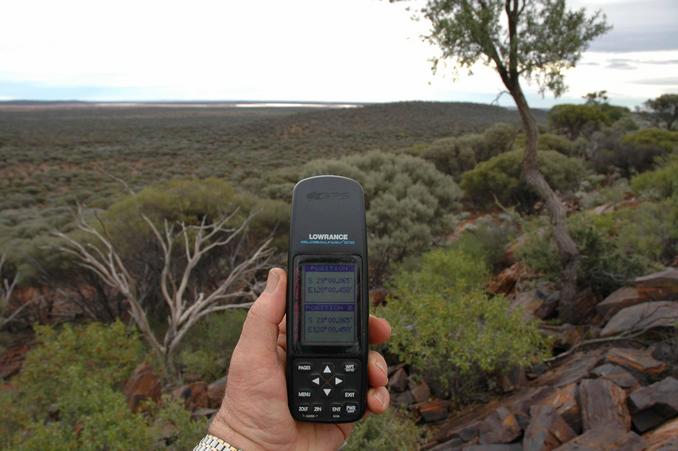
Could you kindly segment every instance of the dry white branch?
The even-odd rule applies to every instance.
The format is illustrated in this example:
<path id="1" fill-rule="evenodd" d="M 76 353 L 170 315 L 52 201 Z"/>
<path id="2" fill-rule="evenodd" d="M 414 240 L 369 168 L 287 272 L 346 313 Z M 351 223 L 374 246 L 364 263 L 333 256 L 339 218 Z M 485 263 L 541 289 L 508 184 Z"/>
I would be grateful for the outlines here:
<path id="1" fill-rule="evenodd" d="M 215 312 L 238 308 L 248 308 L 252 302 L 235 302 L 252 297 L 252 281 L 256 273 L 265 268 L 273 252 L 270 248 L 271 239 L 267 239 L 249 255 L 232 255 L 240 252 L 240 245 L 224 257 L 228 263 L 224 276 L 220 280 L 208 282 L 207 286 L 196 287 L 197 269 L 208 254 L 212 254 L 244 236 L 252 220 L 251 214 L 236 227 L 229 226 L 237 214 L 237 210 L 209 225 L 204 217 L 198 226 L 179 223 L 177 227 L 165 220 L 161 228 L 143 213 L 142 218 L 149 227 L 161 251 L 162 268 L 159 275 L 159 292 L 168 312 L 168 327 L 162 338 L 156 336 L 150 326 L 143 303 L 142 275 L 131 274 L 110 239 L 86 221 L 83 212 L 79 207 L 77 216 L 78 226 L 94 242 L 84 244 L 61 232 L 55 233 L 65 241 L 62 251 L 78 257 L 80 265 L 95 273 L 103 282 L 119 291 L 125 298 L 129 307 L 129 313 L 150 346 L 164 362 L 167 373 L 171 379 L 177 376 L 174 358 L 178 346 L 185 335 L 201 318 Z"/>
<path id="2" fill-rule="evenodd" d="M 0 305 L 3 311 L 0 311 L 0 329 L 1 329 L 15 319 L 30 303 L 30 301 L 23 304 L 16 309 L 8 316 L 4 316 L 5 312 L 4 311 L 8 306 L 13 293 L 17 285 L 19 276 L 18 272 L 10 279 L 2 277 L 3 271 L 7 262 L 5 254 L 0 254 L 0 276 L 2 279 L 0 285 Z"/>

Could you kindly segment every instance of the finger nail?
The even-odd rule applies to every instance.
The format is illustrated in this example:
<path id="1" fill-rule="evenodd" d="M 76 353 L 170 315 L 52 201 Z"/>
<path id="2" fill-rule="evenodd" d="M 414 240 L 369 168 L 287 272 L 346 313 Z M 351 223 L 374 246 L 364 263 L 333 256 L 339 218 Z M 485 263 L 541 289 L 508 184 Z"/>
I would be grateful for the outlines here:
<path id="1" fill-rule="evenodd" d="M 274 269 L 271 269 L 268 274 L 265 291 L 270 293 L 274 292 L 279 282 L 280 277 Z"/>
<path id="2" fill-rule="evenodd" d="M 382 407 L 386 407 L 388 393 L 384 388 L 380 388 L 376 390 L 375 391 L 375 396 L 382 406 Z"/>

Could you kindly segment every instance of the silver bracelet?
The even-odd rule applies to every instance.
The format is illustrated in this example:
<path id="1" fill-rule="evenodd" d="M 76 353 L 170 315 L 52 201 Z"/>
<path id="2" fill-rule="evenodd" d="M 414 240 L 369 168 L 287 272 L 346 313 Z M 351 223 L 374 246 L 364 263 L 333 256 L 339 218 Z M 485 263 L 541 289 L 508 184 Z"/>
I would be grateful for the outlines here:
<path id="1" fill-rule="evenodd" d="M 238 448 L 211 434 L 207 434 L 199 443 L 194 449 L 193 451 L 243 451 L 242 449 Z"/>

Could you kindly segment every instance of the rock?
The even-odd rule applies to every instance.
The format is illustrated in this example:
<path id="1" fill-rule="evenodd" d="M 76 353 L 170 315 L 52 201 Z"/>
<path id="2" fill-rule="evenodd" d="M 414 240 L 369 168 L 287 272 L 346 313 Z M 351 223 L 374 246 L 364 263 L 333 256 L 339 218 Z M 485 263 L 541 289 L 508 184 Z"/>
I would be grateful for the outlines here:
<path id="1" fill-rule="evenodd" d="M 647 299 L 660 300 L 667 300 L 678 299 L 678 268 L 668 268 L 662 271 L 639 277 L 634 280 L 635 285 L 641 295 Z"/>
<path id="2" fill-rule="evenodd" d="M 516 311 L 522 311 L 522 318 L 526 321 L 537 319 L 535 312 L 539 310 L 544 305 L 544 299 L 543 299 L 537 295 L 537 290 L 529 290 L 531 291 L 517 293 L 514 299 L 511 301 L 509 309 L 511 312 Z"/>
<path id="3" fill-rule="evenodd" d="M 611 294 L 595 307 L 596 309 L 601 316 L 607 321 L 615 314 L 624 308 L 629 307 L 644 302 L 644 298 L 641 296 L 636 288 L 628 287 L 624 287 L 617 290 Z"/>
<path id="4" fill-rule="evenodd" d="M 549 451 L 574 438 L 576 434 L 564 419 L 551 406 L 533 406 L 530 410 L 530 414 L 532 419 L 524 434 L 523 443 L 523 448 L 532 451 Z"/>
<path id="5" fill-rule="evenodd" d="M 497 444 L 510 443 L 519 438 L 522 432 L 522 428 L 520 427 L 516 418 L 506 407 L 499 407 L 494 414 L 485 419 L 479 426 L 479 440 L 480 444 Z"/>
<path id="6" fill-rule="evenodd" d="M 624 332 L 630 332 L 659 327 L 672 327 L 678 320 L 678 302 L 662 301 L 660 302 L 648 302 L 624 308 L 613 316 L 601 332 L 602 337 L 612 336 Z"/>
<path id="7" fill-rule="evenodd" d="M 400 368 L 393 373 L 389 379 L 389 388 L 396 392 L 402 392 L 406 390 L 408 383 L 408 377 L 406 372 L 404 368 Z"/>
<path id="8" fill-rule="evenodd" d="M 630 430 L 631 422 L 631 417 L 626 406 L 626 401 L 627 397 L 625 391 L 618 386 L 607 380 L 603 379 L 585 379 L 580 382 L 579 389 L 580 405 L 582 413 L 582 417 L 583 429 L 586 431 L 604 426 L 613 427 L 626 431 Z"/>
<path id="9" fill-rule="evenodd" d="M 539 328 L 546 334 L 554 338 L 553 347 L 557 350 L 565 351 L 581 343 L 585 338 L 591 326 L 577 326 L 569 324 L 556 325 L 543 324 Z"/>
<path id="10" fill-rule="evenodd" d="M 672 377 L 667 377 L 661 381 L 635 391 L 629 396 L 629 404 L 632 414 L 634 428 L 641 433 L 653 428 L 674 417 L 678 414 L 678 381 Z"/>
<path id="11" fill-rule="evenodd" d="M 207 408 L 198 408 L 191 413 L 191 418 L 195 419 L 203 417 L 211 418 L 218 410 L 219 409 Z"/>
<path id="12" fill-rule="evenodd" d="M 553 386 L 557 388 L 576 382 L 583 378 L 588 376 L 591 370 L 596 367 L 602 358 L 604 350 L 600 349 L 596 349 L 588 352 L 577 352 L 563 359 L 559 364 L 551 370 L 545 373 L 534 381 L 535 385 L 544 386 Z"/>
<path id="13" fill-rule="evenodd" d="M 183 400 L 186 408 L 192 411 L 201 408 L 208 408 L 209 403 L 208 396 L 208 390 L 206 382 L 195 382 L 177 388 L 172 391 L 172 395 L 177 399 Z"/>
<path id="14" fill-rule="evenodd" d="M 461 450 L 462 445 L 464 444 L 463 440 L 458 437 L 456 437 L 443 443 L 438 444 L 428 449 L 428 451 L 456 451 Z"/>
<path id="15" fill-rule="evenodd" d="M 617 428 L 608 426 L 603 426 L 590 430 L 555 449 L 555 451 L 643 451 L 645 448 L 645 440 L 634 432 L 629 432 L 621 431 Z"/>
<path id="16" fill-rule="evenodd" d="M 462 448 L 463 451 L 522 451 L 522 445 L 518 443 L 514 444 L 503 444 L 481 445 L 473 445 L 467 446 Z"/>
<path id="17" fill-rule="evenodd" d="M 573 311 L 576 312 L 573 322 L 576 324 L 587 324 L 591 322 L 591 318 L 594 316 L 597 304 L 600 303 L 600 299 L 591 289 L 587 289 L 579 293 L 578 293 L 574 301 Z"/>
<path id="18" fill-rule="evenodd" d="M 512 292 L 517 282 L 528 275 L 529 271 L 525 266 L 520 263 L 516 263 L 505 269 L 492 279 L 488 285 L 488 291 L 494 294 L 504 294 L 506 295 Z"/>
<path id="19" fill-rule="evenodd" d="M 29 345 L 23 343 L 8 347 L 0 358 L 0 379 L 7 379 L 19 373 L 21 369 L 26 356 L 30 349 Z"/>
<path id="20" fill-rule="evenodd" d="M 129 408 L 134 412 L 138 411 L 143 400 L 151 400 L 157 403 L 160 399 L 162 394 L 162 388 L 160 379 L 151 366 L 146 361 L 137 366 L 123 388 L 123 392 L 126 397 Z"/>
<path id="21" fill-rule="evenodd" d="M 422 418 L 423 422 L 428 423 L 434 422 L 446 419 L 448 415 L 449 402 L 435 399 L 431 401 L 425 402 L 419 405 L 418 411 Z"/>
<path id="22" fill-rule="evenodd" d="M 388 377 L 390 377 L 398 370 L 405 367 L 407 365 L 404 363 L 399 363 L 397 364 L 388 366 L 387 373 Z"/>
<path id="23" fill-rule="evenodd" d="M 581 419 L 581 410 L 577 398 L 578 388 L 576 383 L 572 383 L 561 388 L 555 390 L 542 399 L 538 401 L 536 405 L 546 407 L 553 408 L 568 424 L 576 433 L 580 432 L 582 428 Z"/>
<path id="24" fill-rule="evenodd" d="M 594 369 L 591 374 L 597 377 L 608 380 L 625 389 L 634 389 L 638 387 L 639 383 L 632 374 L 619 366 L 607 363 Z"/>
<path id="25" fill-rule="evenodd" d="M 369 297 L 372 307 L 377 307 L 382 305 L 386 305 L 386 299 L 389 292 L 384 288 L 376 288 L 369 291 Z"/>
<path id="26" fill-rule="evenodd" d="M 426 382 L 422 381 L 422 382 L 412 385 L 411 383 L 410 392 L 415 402 L 420 403 L 428 400 L 431 394 L 430 389 L 426 383 Z"/>
<path id="27" fill-rule="evenodd" d="M 611 348 L 606 355 L 606 361 L 646 374 L 656 376 L 664 372 L 667 368 L 667 364 L 652 358 L 651 351 L 632 348 Z"/>
<path id="28" fill-rule="evenodd" d="M 668 422 L 656 429 L 643 435 L 643 437 L 647 444 L 647 451 L 669 451 L 678 449 L 678 419 L 673 420 Z"/>
<path id="29" fill-rule="evenodd" d="M 506 371 L 500 373 L 497 377 L 497 384 L 503 393 L 508 393 L 526 385 L 527 381 L 523 367 L 518 365 L 514 365 Z"/>
<path id="30" fill-rule="evenodd" d="M 208 385 L 207 390 L 208 402 L 209 408 L 219 408 L 223 399 L 225 391 L 227 381 L 227 377 L 225 376 Z"/>
<path id="31" fill-rule="evenodd" d="M 409 391 L 404 392 L 390 395 L 394 406 L 405 408 L 414 403 L 414 399 Z"/>

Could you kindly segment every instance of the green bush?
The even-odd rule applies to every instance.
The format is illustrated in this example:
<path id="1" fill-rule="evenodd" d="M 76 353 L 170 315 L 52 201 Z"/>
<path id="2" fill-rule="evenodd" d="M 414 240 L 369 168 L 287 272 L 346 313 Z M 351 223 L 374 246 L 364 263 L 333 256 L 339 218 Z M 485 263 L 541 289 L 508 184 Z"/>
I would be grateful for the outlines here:
<path id="1" fill-rule="evenodd" d="M 350 177 L 361 183 L 365 191 L 367 214 L 367 226 L 369 234 L 370 276 L 375 284 L 381 282 L 391 262 L 397 262 L 409 255 L 415 255 L 429 248 L 437 238 L 453 229 L 455 221 L 452 213 L 457 209 L 460 190 L 452 178 L 437 171 L 431 163 L 419 158 L 402 154 L 388 154 L 377 150 L 365 154 L 352 156 L 337 160 L 320 160 L 309 163 L 302 170 L 302 177 L 324 174 L 334 174 Z"/>
<path id="2" fill-rule="evenodd" d="M 393 407 L 380 415 L 370 415 L 357 424 L 346 445 L 341 449 L 347 451 L 360 451 L 367 450 L 374 451 L 413 450 L 417 449 L 419 440 L 419 431 L 413 420 L 403 413 L 397 412 Z"/>
<path id="3" fill-rule="evenodd" d="M 549 112 L 548 118 L 550 127 L 558 133 L 567 135 L 571 139 L 575 139 L 579 136 L 589 134 L 604 125 L 608 125 L 614 122 L 600 107 L 598 104 L 586 104 L 582 105 L 568 104 L 561 104 L 553 107 Z"/>
<path id="4" fill-rule="evenodd" d="M 678 156 L 676 156 L 660 161 L 656 170 L 637 175 L 631 181 L 631 186 L 635 192 L 641 194 L 657 198 L 667 198 L 673 196 L 678 196 Z"/>
<path id="5" fill-rule="evenodd" d="M 506 124 L 498 123 L 489 128 L 482 134 L 468 134 L 457 137 L 444 138 L 434 141 L 431 145 L 415 151 L 420 156 L 434 163 L 437 169 L 456 178 L 460 177 L 463 173 L 473 168 L 480 162 L 510 150 L 516 138 L 517 132 L 516 128 Z"/>
<path id="6" fill-rule="evenodd" d="M 467 254 L 458 249 L 436 249 L 423 255 L 416 270 L 402 271 L 393 277 L 387 307 L 382 311 L 392 324 L 393 334 L 389 346 L 401 359 L 430 374 L 449 375 L 456 371 L 461 374 L 472 374 L 477 371 L 493 373 L 514 364 L 532 364 L 544 353 L 545 343 L 536 325 L 523 320 L 520 312 L 508 312 L 508 302 L 502 297 L 492 297 L 487 295 L 484 288 L 489 276 L 488 268 L 483 260 Z M 448 380 L 443 376 L 439 382 L 447 386 Z"/>
<path id="7" fill-rule="evenodd" d="M 237 343 L 246 315 L 246 311 L 233 310 L 209 315 L 193 327 L 182 344 L 178 362 L 184 366 L 184 373 L 191 373 L 199 375 L 203 380 L 210 381 L 216 380 L 226 374 L 233 349 Z"/>
<path id="8" fill-rule="evenodd" d="M 590 157 L 594 170 L 600 173 L 608 173 L 614 171 L 619 171 L 625 177 L 654 168 L 658 158 L 668 155 L 678 146 L 678 132 L 673 132 L 657 129 L 648 128 L 629 133 L 619 127 L 615 126 L 603 128 L 592 136 L 590 145 L 592 149 Z"/>
<path id="9" fill-rule="evenodd" d="M 179 401 L 164 398 L 162 405 L 149 408 L 146 415 L 132 413 L 120 389 L 142 357 L 142 345 L 137 335 L 128 331 L 119 321 L 111 324 L 92 323 L 85 326 L 72 327 L 67 325 L 58 331 L 48 326 L 36 326 L 37 345 L 29 352 L 21 371 L 12 382 L 13 390 L 0 390 L 0 446 L 9 449 L 42 450 L 81 449 L 85 450 L 174 449 L 188 449 L 195 445 L 206 429 L 206 420 L 194 421 Z M 174 431 L 168 442 L 164 442 L 168 428 Z"/>
<path id="10" fill-rule="evenodd" d="M 539 198 L 537 194 L 523 181 L 521 177 L 523 150 L 515 150 L 497 156 L 479 164 L 473 169 L 465 173 L 462 178 L 461 185 L 467 199 L 480 207 L 492 207 L 497 199 L 503 206 L 516 206 L 523 210 L 529 211 Z M 584 168 L 580 160 L 567 157 L 555 151 L 538 151 L 538 160 L 540 169 L 546 179 L 554 190 L 564 192 L 576 190 L 584 173 Z"/>
<path id="11" fill-rule="evenodd" d="M 601 296 L 605 296 L 625 284 L 631 279 L 661 267 L 669 262 L 676 251 L 675 208 L 667 201 L 663 203 L 644 203 L 636 208 L 621 209 L 615 212 L 598 215 L 583 213 L 572 216 L 569 220 L 570 231 L 580 253 L 578 272 L 578 282 L 581 288 L 590 288 Z M 527 229 L 528 240 L 518 253 L 518 257 L 531 268 L 541 273 L 549 279 L 555 281 L 559 280 L 560 268 L 557 250 L 553 242 L 550 227 L 546 227 L 543 219 Z"/>

